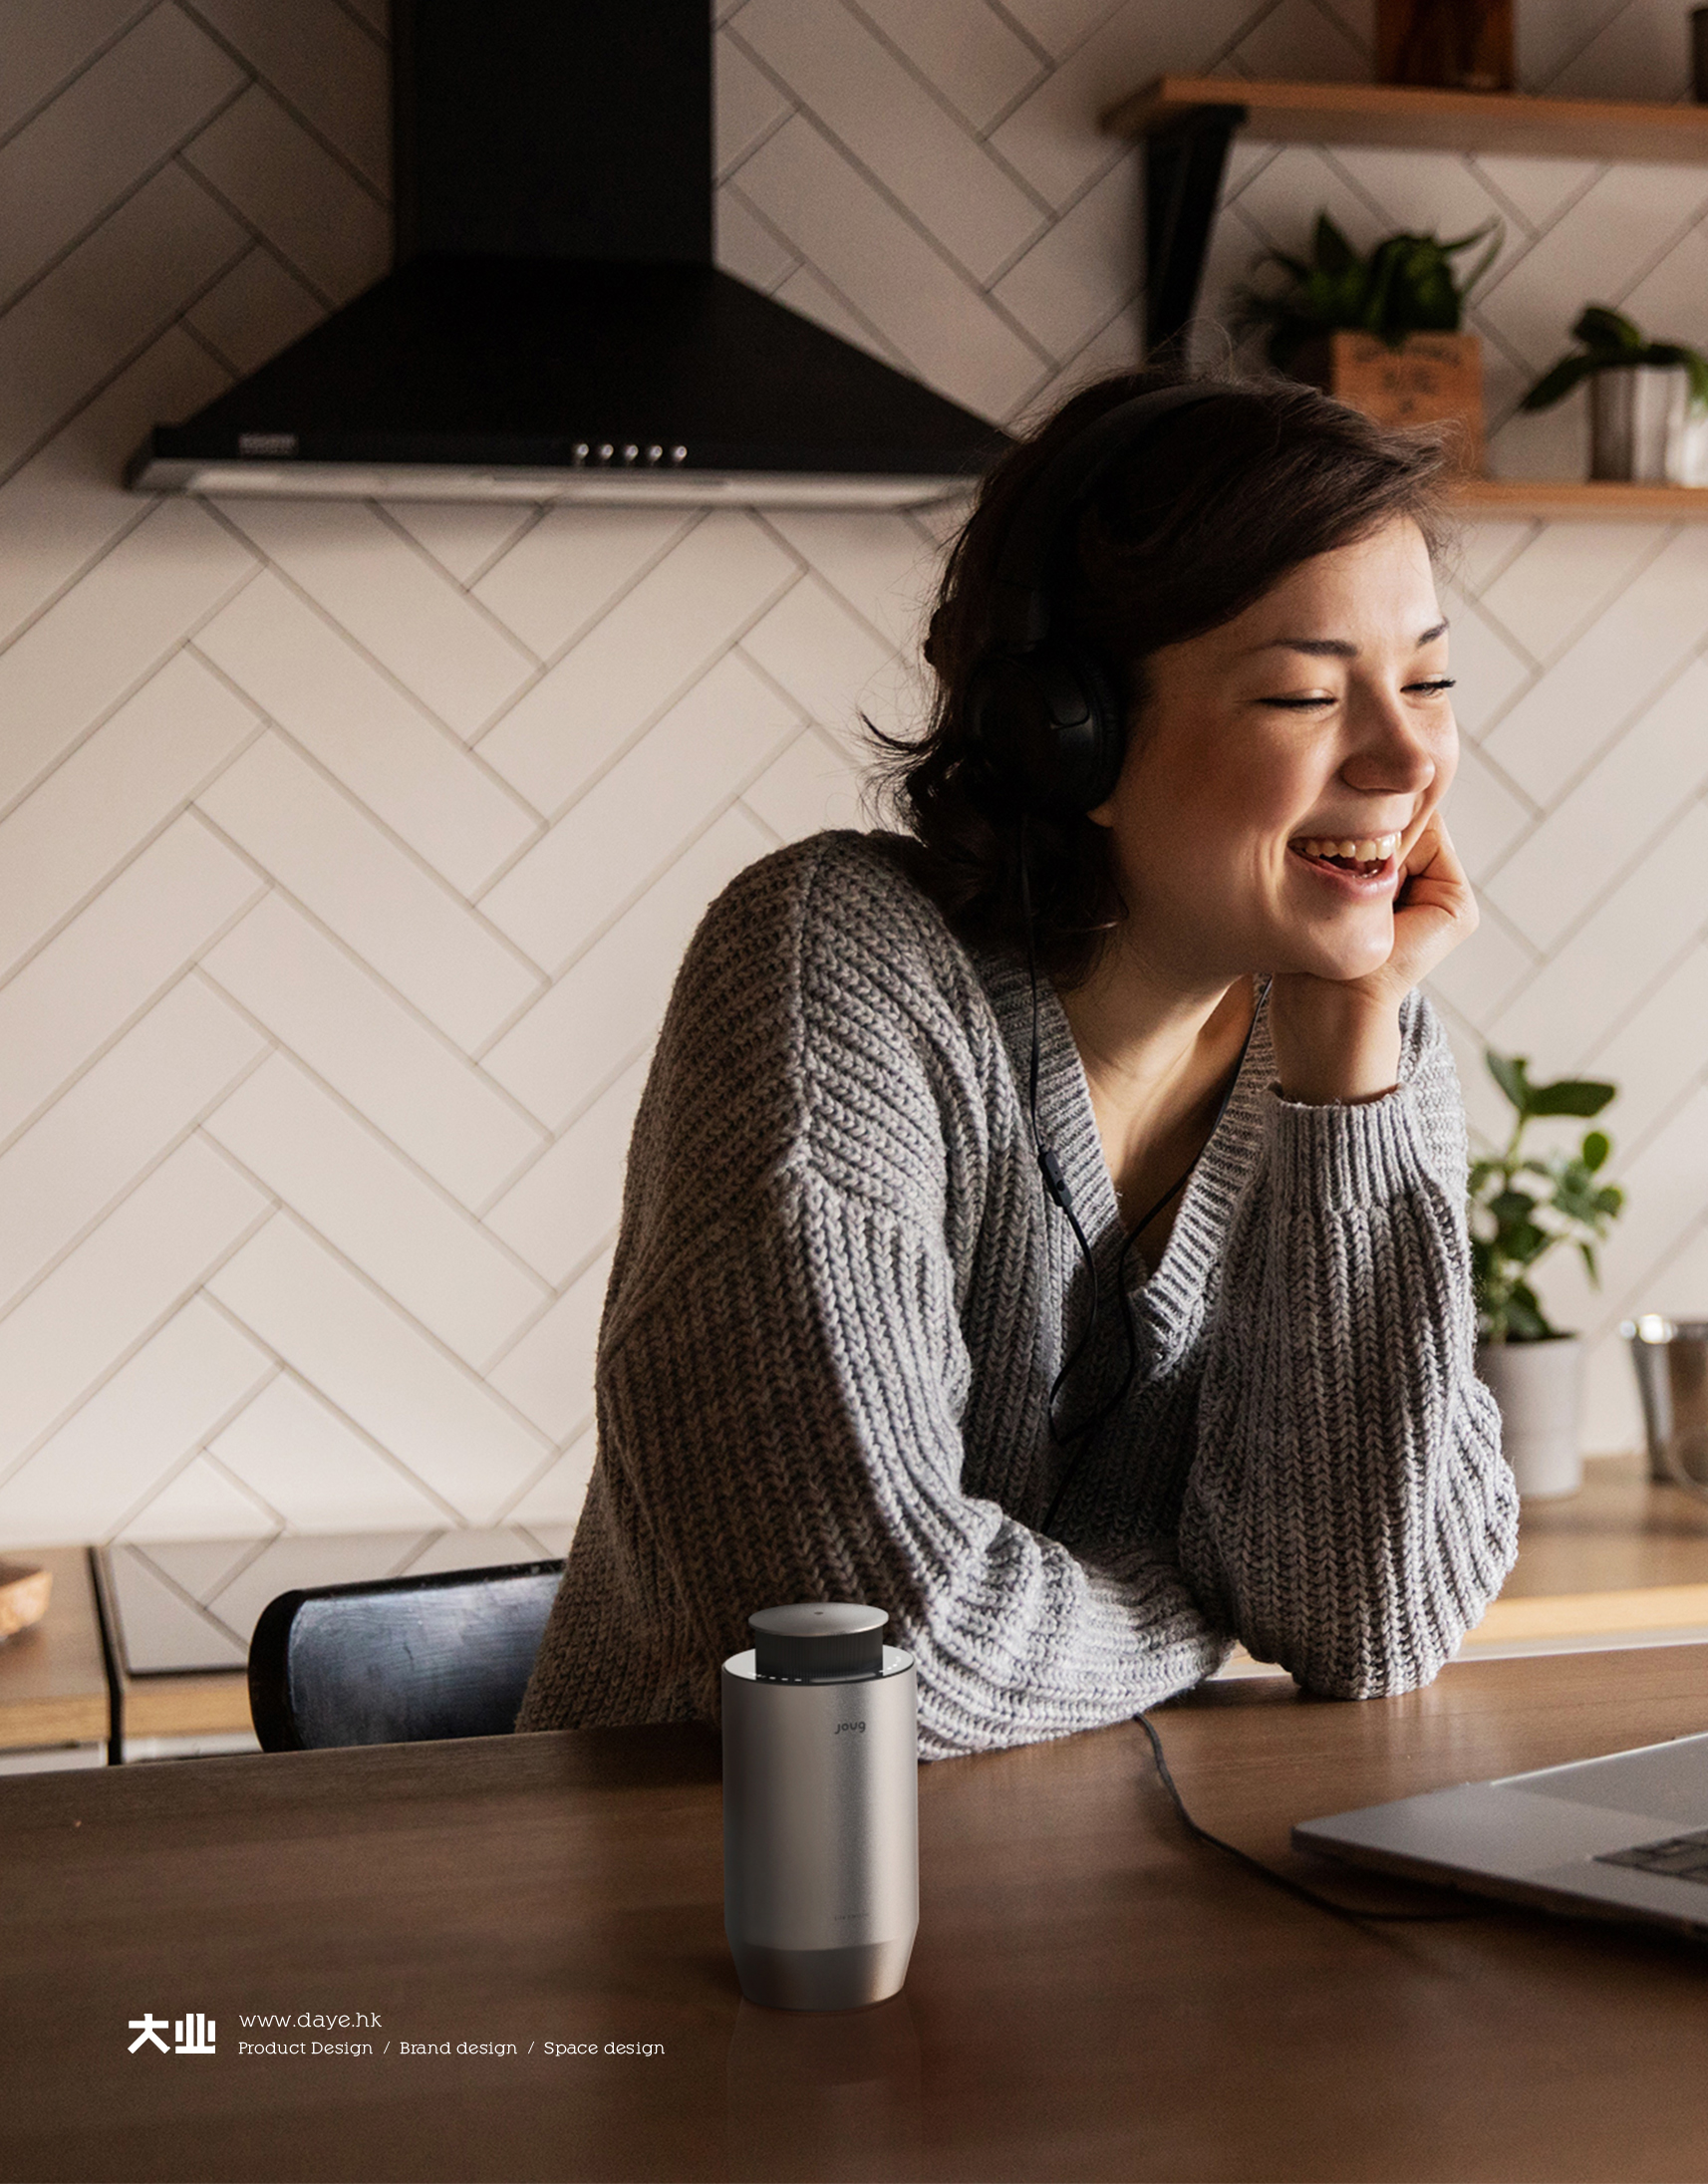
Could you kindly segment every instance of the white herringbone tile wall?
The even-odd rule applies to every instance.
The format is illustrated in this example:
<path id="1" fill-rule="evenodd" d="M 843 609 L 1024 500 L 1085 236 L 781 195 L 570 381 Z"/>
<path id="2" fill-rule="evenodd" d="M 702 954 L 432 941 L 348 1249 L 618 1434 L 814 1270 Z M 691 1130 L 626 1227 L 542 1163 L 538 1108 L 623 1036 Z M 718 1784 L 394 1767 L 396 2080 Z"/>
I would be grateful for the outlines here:
<path id="1" fill-rule="evenodd" d="M 856 713 L 914 718 L 913 644 L 942 518 L 144 501 L 118 489 L 119 466 L 152 420 L 184 414 L 363 287 L 388 261 L 385 28 L 381 0 L 79 0 L 0 12 L 0 1542 L 457 1528 L 521 1552 L 566 1541 L 590 1464 L 590 1364 L 631 1119 L 676 959 L 707 900 L 743 864 L 798 834 L 858 815 Z M 1109 100 L 1161 69 L 1347 78 L 1369 73 L 1369 26 L 1353 0 L 735 0 L 717 32 L 718 251 L 728 267 L 993 417 L 1015 419 L 1137 353 L 1139 163 L 1094 122 Z M 1486 906 L 1484 930 L 1439 978 L 1479 1121 L 1495 1120 L 1475 1062 L 1485 1035 L 1553 1069 L 1603 1068 L 1626 1088 L 1612 1119 L 1632 1200 L 1597 1297 L 1561 1272 L 1560 1308 L 1596 1335 L 1589 1445 L 1626 1445 L 1636 1429 L 1612 1325 L 1628 1306 L 1708 1310 L 1707 530 L 1491 523 L 1472 531 L 1450 589 L 1468 748 L 1453 810 Z M 1573 475 L 1583 462 L 1581 410 L 1514 422 L 1513 403 L 1587 297 L 1626 304 L 1658 332 L 1708 340 L 1708 171 L 1244 144 L 1236 149 L 1197 341 L 1223 355 L 1229 291 L 1266 244 L 1298 244 L 1321 203 L 1361 240 L 1400 223 L 1458 231 L 1498 212 L 1507 246 L 1476 314 L 1488 346 L 1500 470 Z M 1682 11 L 1669 0 L 1524 0 L 1525 78 L 1532 89 L 1669 99 L 1685 95 Z"/>

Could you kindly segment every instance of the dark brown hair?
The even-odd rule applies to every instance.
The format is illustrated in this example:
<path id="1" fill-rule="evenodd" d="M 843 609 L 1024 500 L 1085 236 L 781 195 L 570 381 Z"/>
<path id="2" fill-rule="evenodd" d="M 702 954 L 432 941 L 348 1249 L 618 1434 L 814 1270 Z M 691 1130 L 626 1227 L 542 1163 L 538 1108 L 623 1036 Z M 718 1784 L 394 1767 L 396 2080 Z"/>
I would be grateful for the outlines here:
<path id="1" fill-rule="evenodd" d="M 1448 537 L 1439 491 L 1448 458 L 1440 432 L 1386 430 L 1358 411 L 1294 381 L 1227 381 L 1218 400 L 1166 414 L 1098 479 L 1055 553 L 1051 632 L 1091 649 L 1114 682 L 1131 725 L 1147 702 L 1147 656 L 1232 620 L 1301 562 L 1364 537 L 1401 515 L 1415 519 L 1434 553 Z M 910 872 L 966 941 L 986 947 L 1024 948 L 1017 882 L 1018 810 L 971 754 L 963 703 L 972 670 L 989 648 L 991 585 L 1014 507 L 1058 451 L 1111 407 L 1179 380 L 1176 374 L 1151 371 L 1108 379 L 1084 389 L 997 460 L 951 551 L 924 652 L 938 682 L 928 729 L 919 742 L 881 742 L 888 795 L 912 838 L 903 852 Z M 1026 814 L 1026 851 L 1038 960 L 1059 986 L 1082 983 L 1123 911 L 1109 864 L 1106 831 L 1086 818 Z"/>

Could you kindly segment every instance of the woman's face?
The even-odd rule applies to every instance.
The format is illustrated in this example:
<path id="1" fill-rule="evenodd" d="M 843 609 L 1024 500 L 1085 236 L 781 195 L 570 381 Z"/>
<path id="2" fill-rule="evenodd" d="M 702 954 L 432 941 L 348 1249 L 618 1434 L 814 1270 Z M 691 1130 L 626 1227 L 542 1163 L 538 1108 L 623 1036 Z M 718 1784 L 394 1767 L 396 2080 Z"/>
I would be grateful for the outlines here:
<path id="1" fill-rule="evenodd" d="M 1149 657 L 1150 689 L 1113 796 L 1090 816 L 1109 828 L 1132 939 L 1151 962 L 1191 981 L 1229 979 L 1248 971 L 1303 972 L 1338 980 L 1362 976 L 1385 962 L 1393 947 L 1392 910 L 1407 854 L 1450 784 L 1457 761 L 1457 727 L 1445 682 L 1448 647 L 1425 541 L 1410 518 L 1398 518 L 1373 535 L 1303 563 L 1230 623 Z"/>

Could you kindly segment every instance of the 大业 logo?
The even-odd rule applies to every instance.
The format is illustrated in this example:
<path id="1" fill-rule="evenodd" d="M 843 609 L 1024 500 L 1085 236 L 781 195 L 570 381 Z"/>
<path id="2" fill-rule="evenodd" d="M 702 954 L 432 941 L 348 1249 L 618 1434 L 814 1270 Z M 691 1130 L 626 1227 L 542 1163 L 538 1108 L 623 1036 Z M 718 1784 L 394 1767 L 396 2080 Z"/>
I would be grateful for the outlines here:
<path id="1" fill-rule="evenodd" d="M 215 2023 L 198 2012 L 171 2023 L 173 2046 L 169 2048 L 163 2035 L 169 2022 L 146 2011 L 142 2018 L 129 2021 L 129 2028 L 139 2036 L 130 2045 L 129 2052 L 136 2053 L 145 2045 L 151 2045 L 163 2053 L 196 2054 L 215 2054 Z"/>

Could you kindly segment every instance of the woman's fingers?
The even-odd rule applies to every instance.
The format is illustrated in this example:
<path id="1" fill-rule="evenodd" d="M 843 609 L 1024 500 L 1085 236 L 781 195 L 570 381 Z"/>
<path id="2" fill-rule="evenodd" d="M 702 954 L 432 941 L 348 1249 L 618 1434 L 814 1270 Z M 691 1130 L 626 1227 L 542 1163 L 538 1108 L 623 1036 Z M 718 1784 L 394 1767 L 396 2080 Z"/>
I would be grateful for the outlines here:
<path id="1" fill-rule="evenodd" d="M 1478 913 L 1474 895 L 1439 811 L 1431 814 L 1421 835 L 1406 856 L 1406 874 L 1396 899 L 1394 922 L 1395 940 L 1389 969 L 1410 988 L 1477 929 Z"/>

